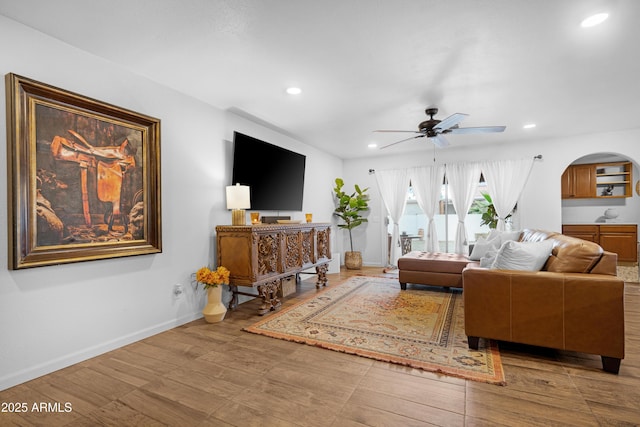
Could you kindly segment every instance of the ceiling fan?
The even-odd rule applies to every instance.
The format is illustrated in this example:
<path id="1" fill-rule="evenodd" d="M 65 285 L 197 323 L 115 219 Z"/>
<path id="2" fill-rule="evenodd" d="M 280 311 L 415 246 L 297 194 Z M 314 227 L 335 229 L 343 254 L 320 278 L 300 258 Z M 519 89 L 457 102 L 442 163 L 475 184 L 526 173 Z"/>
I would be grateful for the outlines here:
<path id="1" fill-rule="evenodd" d="M 380 147 L 382 149 L 410 140 L 419 138 L 426 137 L 435 145 L 439 147 L 444 147 L 449 145 L 449 141 L 442 135 L 449 134 L 490 133 L 495 132 L 503 132 L 507 126 L 496 126 L 474 127 L 461 128 L 457 126 L 469 114 L 459 113 L 455 113 L 442 120 L 433 119 L 438 112 L 438 108 L 428 108 L 424 111 L 431 118 L 420 123 L 418 127 L 418 131 L 394 130 L 377 130 L 373 132 L 404 132 L 415 133 L 417 135 Z"/>

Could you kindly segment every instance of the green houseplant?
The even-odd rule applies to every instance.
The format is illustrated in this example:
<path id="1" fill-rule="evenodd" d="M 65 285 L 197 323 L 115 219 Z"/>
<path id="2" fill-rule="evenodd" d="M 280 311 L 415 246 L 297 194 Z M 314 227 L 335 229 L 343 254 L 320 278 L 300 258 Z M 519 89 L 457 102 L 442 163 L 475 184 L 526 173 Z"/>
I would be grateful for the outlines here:
<path id="1" fill-rule="evenodd" d="M 487 193 L 481 193 L 485 200 L 480 200 L 475 203 L 475 207 L 478 213 L 480 213 L 482 221 L 481 221 L 480 225 L 488 225 L 490 229 L 496 229 L 499 218 L 492 200 L 491 196 Z M 512 211 L 505 219 L 511 218 L 513 212 Z"/>
<path id="2" fill-rule="evenodd" d="M 349 269 L 360 269 L 362 265 L 361 253 L 358 251 L 354 251 L 352 231 L 355 228 L 368 221 L 367 219 L 362 216 L 362 212 L 369 210 L 368 203 L 369 197 L 366 193 L 368 188 L 362 189 L 356 184 L 354 187 L 355 191 L 349 195 L 343 190 L 344 182 L 342 178 L 336 178 L 335 181 L 334 193 L 337 200 L 337 205 L 334 211 L 334 215 L 338 216 L 344 223 L 338 225 L 339 228 L 348 230 L 350 242 L 350 251 L 345 251 L 345 266 Z"/>

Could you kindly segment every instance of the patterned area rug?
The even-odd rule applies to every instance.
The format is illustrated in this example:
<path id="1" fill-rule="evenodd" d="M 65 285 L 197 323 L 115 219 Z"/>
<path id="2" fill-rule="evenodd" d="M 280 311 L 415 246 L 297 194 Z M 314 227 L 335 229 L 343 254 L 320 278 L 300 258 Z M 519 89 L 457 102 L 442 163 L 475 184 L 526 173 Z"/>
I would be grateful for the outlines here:
<path id="1" fill-rule="evenodd" d="M 378 277 L 357 276 L 323 291 L 308 299 L 280 312 L 275 313 L 244 329 L 249 332 L 371 358 L 476 381 L 505 385 L 504 374 L 497 346 L 494 342 L 476 351 L 468 349 L 464 327 L 462 290 L 438 288 L 409 289 L 401 292 L 397 280 Z"/>

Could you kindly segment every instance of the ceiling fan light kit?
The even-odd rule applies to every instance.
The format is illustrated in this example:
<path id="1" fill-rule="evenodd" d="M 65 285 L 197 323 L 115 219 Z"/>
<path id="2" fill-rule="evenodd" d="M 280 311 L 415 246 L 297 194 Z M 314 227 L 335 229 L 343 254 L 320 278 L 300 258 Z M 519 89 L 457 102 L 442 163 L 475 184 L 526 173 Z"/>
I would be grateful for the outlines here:
<path id="1" fill-rule="evenodd" d="M 417 135 L 380 147 L 382 149 L 410 140 L 418 138 L 426 137 L 435 145 L 439 147 L 444 147 L 449 145 L 449 141 L 442 135 L 449 134 L 491 133 L 496 132 L 503 132 L 507 126 L 493 126 L 460 128 L 459 123 L 466 118 L 469 114 L 459 113 L 455 113 L 442 120 L 434 119 L 434 117 L 438 112 L 438 108 L 430 107 L 424 111 L 430 118 L 422 122 L 418 126 L 418 131 L 392 130 L 377 130 L 373 132 L 408 132 L 417 134 Z"/>

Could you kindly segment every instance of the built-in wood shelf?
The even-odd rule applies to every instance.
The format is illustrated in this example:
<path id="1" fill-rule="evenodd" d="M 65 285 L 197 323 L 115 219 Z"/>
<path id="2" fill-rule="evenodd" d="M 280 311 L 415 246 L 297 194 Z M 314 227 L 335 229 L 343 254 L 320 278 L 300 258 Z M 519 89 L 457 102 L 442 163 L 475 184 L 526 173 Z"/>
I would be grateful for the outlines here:
<path id="1" fill-rule="evenodd" d="M 570 165 L 565 171 L 562 176 L 562 199 L 583 198 L 623 198 L 632 196 L 632 162 L 613 162 L 611 163 L 602 163 Z"/>

